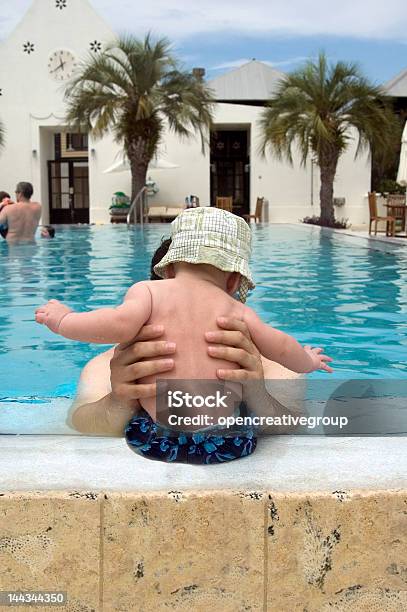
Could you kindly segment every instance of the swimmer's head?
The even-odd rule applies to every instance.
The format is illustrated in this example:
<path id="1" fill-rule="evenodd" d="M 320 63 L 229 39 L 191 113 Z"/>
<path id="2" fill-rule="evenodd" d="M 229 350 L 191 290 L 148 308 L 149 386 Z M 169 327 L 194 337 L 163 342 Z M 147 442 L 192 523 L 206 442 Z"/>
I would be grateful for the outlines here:
<path id="1" fill-rule="evenodd" d="M 16 187 L 15 194 L 16 192 L 17 201 L 18 201 L 22 198 L 26 200 L 30 200 L 33 194 L 33 187 L 31 183 L 27 182 L 19 182 Z"/>
<path id="2" fill-rule="evenodd" d="M 49 225 L 41 227 L 41 231 L 40 234 L 42 238 L 54 238 L 55 234 L 55 228 Z"/>

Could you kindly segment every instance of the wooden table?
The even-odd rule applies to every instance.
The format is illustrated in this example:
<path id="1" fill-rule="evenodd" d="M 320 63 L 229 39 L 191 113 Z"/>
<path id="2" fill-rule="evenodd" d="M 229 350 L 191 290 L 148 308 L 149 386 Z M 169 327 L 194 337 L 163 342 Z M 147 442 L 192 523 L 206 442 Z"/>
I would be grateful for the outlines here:
<path id="1" fill-rule="evenodd" d="M 406 217 L 407 205 L 405 204 L 399 204 L 393 203 L 395 204 L 384 204 L 387 209 L 387 215 L 395 218 L 397 224 L 397 221 L 401 222 L 402 227 L 401 231 L 407 232 L 406 227 L 406 221 L 407 215 Z M 407 237 L 407 233 L 406 235 L 399 237 Z M 401 212 L 401 217 L 400 214 L 400 210 Z"/>

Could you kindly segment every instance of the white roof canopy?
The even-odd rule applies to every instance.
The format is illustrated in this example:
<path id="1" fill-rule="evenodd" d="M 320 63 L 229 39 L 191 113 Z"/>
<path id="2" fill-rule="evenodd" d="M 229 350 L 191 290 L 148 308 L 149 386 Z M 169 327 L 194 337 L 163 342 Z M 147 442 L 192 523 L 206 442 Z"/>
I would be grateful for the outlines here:
<path id="1" fill-rule="evenodd" d="M 407 97 L 407 69 L 405 69 L 394 78 L 383 85 L 383 88 L 388 95 L 394 97 Z"/>
<path id="2" fill-rule="evenodd" d="M 265 101 L 269 99 L 279 83 L 285 76 L 285 74 L 260 61 L 253 60 L 235 69 L 230 71 L 220 76 L 208 81 L 208 85 L 213 89 L 217 100 L 234 101 Z"/>
<path id="3" fill-rule="evenodd" d="M 125 155 L 121 155 L 118 160 L 113 163 L 113 164 L 103 171 L 104 174 L 117 173 L 130 171 L 130 165 L 129 161 Z M 180 167 L 173 163 L 168 161 L 162 157 L 156 157 L 152 159 L 148 167 L 148 170 L 161 169 L 174 169 Z"/>

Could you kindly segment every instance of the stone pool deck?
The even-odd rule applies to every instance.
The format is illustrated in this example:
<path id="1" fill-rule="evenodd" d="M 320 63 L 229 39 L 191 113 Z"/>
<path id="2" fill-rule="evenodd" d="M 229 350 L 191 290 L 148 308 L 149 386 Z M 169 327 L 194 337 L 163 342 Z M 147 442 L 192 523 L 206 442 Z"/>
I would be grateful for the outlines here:
<path id="1" fill-rule="evenodd" d="M 404 438 L 370 438 L 276 437 L 261 440 L 254 456 L 226 465 L 202 467 L 170 465 L 147 461 L 131 452 L 122 439 L 63 436 L 1 436 L 0 533 L 0 590 L 39 589 L 68 591 L 68 604 L 58 609 L 75 612 L 114 611 L 158 612 L 172 610 L 194 612 L 235 612 L 248 611 L 295 612 L 346 611 L 401 612 L 407 610 L 407 456 Z"/>
<path id="2" fill-rule="evenodd" d="M 395 246 L 407 247 L 407 236 L 402 234 L 398 234 L 393 237 L 391 236 L 387 236 L 382 231 L 375 236 L 373 232 L 369 235 L 368 227 L 365 223 L 364 225 L 352 225 L 346 229 L 318 228 L 325 233 L 336 233 L 355 238 L 364 239 L 364 242 L 360 241 L 361 244 L 365 243 L 366 246 L 373 248 L 377 248 L 381 250 L 386 250 L 386 246 L 389 246 L 390 251 Z M 381 231 L 384 228 L 381 225 L 380 227 Z M 319 226 L 311 226 L 315 228 Z M 304 226 L 304 223 L 299 225 Z"/>
<path id="3" fill-rule="evenodd" d="M 345 235 L 350 236 L 367 239 L 370 243 L 369 247 L 370 246 L 374 246 L 379 244 L 384 245 L 389 245 L 407 246 L 407 236 L 397 235 L 393 237 L 380 233 L 376 235 L 373 233 L 369 235 L 368 229 L 364 226 L 356 226 L 350 228 L 346 230 L 332 230 Z"/>

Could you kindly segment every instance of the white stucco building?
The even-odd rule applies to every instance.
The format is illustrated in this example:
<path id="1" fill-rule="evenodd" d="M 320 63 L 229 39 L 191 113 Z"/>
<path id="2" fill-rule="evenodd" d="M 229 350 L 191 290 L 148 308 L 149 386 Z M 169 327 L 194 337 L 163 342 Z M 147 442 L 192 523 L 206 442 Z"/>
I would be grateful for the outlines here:
<path id="1" fill-rule="evenodd" d="M 117 191 L 130 192 L 130 173 L 104 174 L 104 170 L 113 164 L 121 150 L 109 137 L 99 141 L 68 134 L 64 130 L 64 84 L 78 61 L 93 53 L 98 53 L 105 42 L 111 40 L 115 34 L 94 10 L 88 0 L 35 0 L 18 26 L 0 46 L 0 117 L 6 127 L 6 145 L 0 156 L 0 189 L 12 192 L 19 180 L 32 181 L 36 196 L 43 204 L 43 222 L 108 222 L 112 194 Z M 184 202 L 185 196 L 191 194 L 198 195 L 202 204 L 212 204 L 216 195 L 233 195 L 242 213 L 254 210 L 257 196 L 263 196 L 269 201 L 269 220 L 275 222 L 295 222 L 307 215 L 319 214 L 319 169 L 310 163 L 303 169 L 297 159 L 293 168 L 268 156 L 265 160 L 258 154 L 259 140 L 258 120 L 263 105 L 283 74 L 255 60 L 210 82 L 218 101 L 210 149 L 202 156 L 199 138 L 181 142 L 171 134 L 166 134 L 161 153 L 179 168 L 171 170 L 155 170 L 150 173 L 160 189 L 152 204 L 176 205 Z M 356 224 L 365 222 L 368 216 L 366 196 L 370 188 L 371 168 L 367 156 L 354 161 L 355 143 L 340 161 L 335 184 L 335 197 L 345 198 L 345 205 L 336 211 L 337 218 L 343 217 Z"/>

